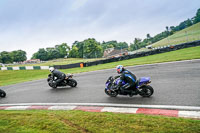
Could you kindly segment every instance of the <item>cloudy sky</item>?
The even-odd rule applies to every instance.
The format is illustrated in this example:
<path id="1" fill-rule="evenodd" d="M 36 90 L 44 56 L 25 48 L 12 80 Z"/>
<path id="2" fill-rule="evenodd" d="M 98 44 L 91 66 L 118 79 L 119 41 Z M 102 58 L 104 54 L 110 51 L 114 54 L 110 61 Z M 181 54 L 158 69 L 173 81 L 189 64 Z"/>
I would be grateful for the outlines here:
<path id="1" fill-rule="evenodd" d="M 197 9 L 200 8 L 200 0 L 0 0 L 0 52 L 5 51 L 9 51 L 22 49 L 27 52 L 28 58 L 30 58 L 34 52 L 37 52 L 39 48 L 53 47 L 64 42 L 71 46 L 74 41 L 82 41 L 88 38 L 95 38 L 98 42 L 114 40 L 126 42 L 128 43 L 133 42 L 134 38 L 137 37 L 144 39 L 149 32 L 151 36 L 153 36 L 165 30 L 165 26 L 176 26 L 182 21 L 195 16 Z"/>

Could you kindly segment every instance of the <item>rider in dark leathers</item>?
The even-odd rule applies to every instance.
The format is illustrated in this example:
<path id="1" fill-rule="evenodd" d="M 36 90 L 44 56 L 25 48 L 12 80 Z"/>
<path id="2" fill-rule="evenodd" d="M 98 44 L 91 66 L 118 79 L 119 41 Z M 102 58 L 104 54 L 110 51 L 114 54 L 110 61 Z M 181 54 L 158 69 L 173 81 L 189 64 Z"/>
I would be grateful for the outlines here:
<path id="1" fill-rule="evenodd" d="M 53 80 L 55 76 L 56 77 L 57 77 L 55 84 L 56 84 L 56 85 L 62 82 L 66 77 L 65 73 L 61 72 L 56 69 L 55 69 L 52 67 L 50 67 L 49 70 L 52 74 Z"/>
<path id="2" fill-rule="evenodd" d="M 128 89 L 135 89 L 136 81 L 137 80 L 135 75 L 129 71 L 125 69 L 124 68 L 122 65 L 118 65 L 117 68 L 117 70 L 118 74 L 122 74 L 119 76 L 114 77 L 117 78 L 121 77 L 120 78 L 120 81 L 118 85 L 118 87 L 121 91 L 122 93 L 126 92 L 124 93 L 130 93 L 130 90 Z M 122 82 L 123 80 L 126 84 L 122 86 Z"/>

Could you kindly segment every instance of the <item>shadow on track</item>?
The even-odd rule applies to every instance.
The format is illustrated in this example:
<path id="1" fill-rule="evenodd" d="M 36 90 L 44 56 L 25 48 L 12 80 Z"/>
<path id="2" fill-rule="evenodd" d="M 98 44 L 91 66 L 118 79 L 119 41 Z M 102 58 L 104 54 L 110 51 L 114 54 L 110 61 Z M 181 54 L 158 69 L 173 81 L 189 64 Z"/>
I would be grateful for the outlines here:
<path id="1" fill-rule="evenodd" d="M 69 91 L 76 88 L 77 87 L 68 87 L 64 86 L 66 87 L 53 88 L 50 88 L 50 91 L 54 92 L 59 91 Z"/>

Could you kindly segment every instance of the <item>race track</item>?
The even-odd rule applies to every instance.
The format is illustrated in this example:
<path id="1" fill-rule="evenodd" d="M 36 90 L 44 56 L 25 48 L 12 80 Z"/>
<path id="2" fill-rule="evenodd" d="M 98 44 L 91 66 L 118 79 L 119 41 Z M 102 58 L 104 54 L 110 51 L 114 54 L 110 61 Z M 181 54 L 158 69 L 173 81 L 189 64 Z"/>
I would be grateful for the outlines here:
<path id="1" fill-rule="evenodd" d="M 7 94 L 7 98 L 0 98 L 0 104 L 26 103 L 107 103 L 130 104 L 155 105 L 168 105 L 191 106 L 200 106 L 200 60 L 194 60 L 192 61 L 177 62 L 169 63 L 165 63 L 149 65 L 131 67 L 127 67 L 127 69 L 133 72 L 137 77 L 151 77 L 152 82 L 151 85 L 154 89 L 154 94 L 149 98 L 144 98 L 138 95 L 138 96 L 129 97 L 127 96 L 118 96 L 114 98 L 107 96 L 104 92 L 105 82 L 109 76 L 113 75 L 117 75 L 115 69 L 110 69 L 91 72 L 76 74 L 74 76 L 78 83 L 78 87 L 74 88 L 69 87 L 53 89 L 48 86 L 46 79 L 34 81 L 1 87 L 0 88 L 1 89 L 5 90 Z"/>

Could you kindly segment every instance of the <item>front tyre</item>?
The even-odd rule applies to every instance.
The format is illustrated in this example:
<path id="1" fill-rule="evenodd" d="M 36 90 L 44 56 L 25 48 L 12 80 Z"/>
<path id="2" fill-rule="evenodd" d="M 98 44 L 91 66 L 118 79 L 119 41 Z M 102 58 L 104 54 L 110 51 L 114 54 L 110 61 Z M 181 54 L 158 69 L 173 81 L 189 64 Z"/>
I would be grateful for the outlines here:
<path id="1" fill-rule="evenodd" d="M 146 85 L 140 88 L 140 90 L 141 90 L 139 94 L 140 96 L 145 97 L 149 97 L 154 93 L 154 89 L 149 85 Z"/>
<path id="2" fill-rule="evenodd" d="M 112 97 L 116 97 L 118 94 L 116 91 L 105 89 L 105 93 L 109 96 Z"/>
<path id="3" fill-rule="evenodd" d="M 72 87 L 76 87 L 77 85 L 77 81 L 73 79 L 68 79 L 68 85 Z"/>
<path id="4" fill-rule="evenodd" d="M 2 90 L 0 90 L 0 97 L 3 97 L 1 98 L 6 97 L 6 93 Z"/>
<path id="5" fill-rule="evenodd" d="M 50 87 L 54 88 L 53 89 L 57 88 L 57 85 L 54 83 L 53 82 L 51 79 L 48 83 Z"/>

